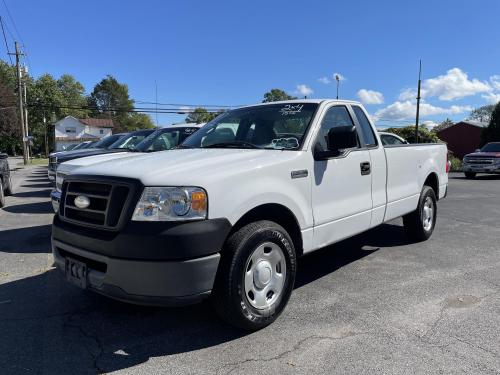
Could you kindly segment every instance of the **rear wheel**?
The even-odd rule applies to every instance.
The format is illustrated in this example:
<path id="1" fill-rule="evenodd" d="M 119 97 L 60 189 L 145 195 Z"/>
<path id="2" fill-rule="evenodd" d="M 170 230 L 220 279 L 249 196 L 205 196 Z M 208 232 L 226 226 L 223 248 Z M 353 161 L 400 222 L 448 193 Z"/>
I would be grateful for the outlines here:
<path id="1" fill-rule="evenodd" d="M 424 186 L 421 193 L 417 209 L 413 212 L 403 216 L 403 221 L 405 233 L 411 240 L 418 241 L 426 241 L 432 234 L 435 226 L 437 215 L 437 199 L 434 190 L 428 186 Z"/>
<path id="2" fill-rule="evenodd" d="M 296 256 L 292 240 L 284 228 L 271 221 L 258 221 L 244 226 L 229 238 L 224 248 L 215 283 L 212 298 L 213 307 L 219 315 L 230 324 L 248 330 L 258 330 L 272 323 L 280 315 L 287 303 L 292 292 L 295 279 L 296 267 Z"/>
<path id="3" fill-rule="evenodd" d="M 466 178 L 469 179 L 474 179 L 476 177 L 476 173 L 474 172 L 464 172 Z"/>
<path id="4" fill-rule="evenodd" d="M 8 182 L 8 186 L 5 190 L 5 195 L 9 196 L 13 195 L 13 190 L 11 177 L 9 175 Z"/>
<path id="5" fill-rule="evenodd" d="M 0 208 L 4 207 L 5 205 L 5 201 L 4 188 L 2 180 L 0 178 Z"/>

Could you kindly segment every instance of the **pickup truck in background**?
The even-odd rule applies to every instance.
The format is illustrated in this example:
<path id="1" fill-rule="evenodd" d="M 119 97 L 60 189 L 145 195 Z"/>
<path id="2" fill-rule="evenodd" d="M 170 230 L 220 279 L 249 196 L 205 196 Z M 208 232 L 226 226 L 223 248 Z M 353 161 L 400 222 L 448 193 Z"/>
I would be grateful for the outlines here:
<path id="1" fill-rule="evenodd" d="M 0 208 L 5 207 L 5 195 L 13 195 L 13 190 L 10 173 L 10 170 L 8 162 L 8 155 L 4 153 L 0 153 Z"/>
<path id="2" fill-rule="evenodd" d="M 55 261 L 69 282 L 119 300 L 142 304 L 164 305 L 192 303 L 210 296 L 215 310 L 229 323 L 248 330 L 257 330 L 273 322 L 283 311 L 293 290 L 299 257 L 402 216 L 405 232 L 411 240 L 420 241 L 430 238 L 436 224 L 437 202 L 447 195 L 448 177 L 447 149 L 445 144 L 404 144 L 384 147 L 377 132 L 360 103 L 348 101 L 330 100 L 296 100 L 254 105 L 225 112 L 189 137 L 175 150 L 113 160 L 80 168 L 63 180 L 60 206 L 52 226 L 52 249 Z"/>
<path id="3" fill-rule="evenodd" d="M 116 159 L 135 156 L 139 153 L 145 153 L 163 151 L 169 150 L 177 146 L 204 125 L 204 123 L 197 124 L 189 123 L 181 123 L 158 129 L 150 134 L 137 144 L 132 147 L 115 149 L 116 152 L 102 153 L 89 156 L 72 159 L 59 164 L 57 168 L 55 187 L 50 196 L 54 211 L 58 212 L 63 180 L 77 169 L 81 167 Z"/>
<path id="4" fill-rule="evenodd" d="M 465 155 L 462 165 L 462 169 L 466 177 L 467 178 L 471 179 L 475 178 L 477 173 L 500 174 L 500 142 L 491 142 L 493 143 L 488 143 L 473 153 Z"/>

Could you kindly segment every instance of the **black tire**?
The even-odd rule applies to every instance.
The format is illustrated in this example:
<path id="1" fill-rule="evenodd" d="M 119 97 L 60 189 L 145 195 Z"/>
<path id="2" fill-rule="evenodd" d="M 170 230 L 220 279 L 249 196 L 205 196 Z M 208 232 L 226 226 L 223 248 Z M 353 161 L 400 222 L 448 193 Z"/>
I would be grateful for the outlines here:
<path id="1" fill-rule="evenodd" d="M 432 234 L 435 227 L 437 215 L 437 199 L 434 190 L 428 186 L 424 186 L 420 196 L 418 206 L 416 210 L 404 216 L 403 217 L 404 230 L 407 237 L 412 240 L 418 242 L 427 240 Z M 432 220 L 425 221 L 424 206 L 429 199 L 432 203 L 433 211 Z"/>
<path id="2" fill-rule="evenodd" d="M 466 178 L 469 179 L 475 179 L 476 175 L 476 173 L 474 172 L 464 172 Z"/>
<path id="3" fill-rule="evenodd" d="M 12 181 L 10 176 L 9 175 L 8 182 L 8 186 L 5 190 L 5 194 L 6 196 L 10 196 L 14 194 L 13 192 Z"/>
<path id="4" fill-rule="evenodd" d="M 0 208 L 4 207 L 5 205 L 5 197 L 3 184 L 1 178 L 0 179 Z"/>
<path id="5" fill-rule="evenodd" d="M 229 237 L 224 247 L 216 278 L 212 296 L 212 304 L 218 315 L 231 325 L 247 330 L 253 331 L 258 330 L 270 324 L 276 320 L 286 306 L 292 292 L 295 280 L 296 270 L 296 255 L 293 243 L 289 235 L 284 228 L 273 222 L 264 220 L 251 223 L 241 228 Z M 266 242 L 270 242 L 281 250 L 286 265 L 285 280 L 281 292 L 273 303 L 268 308 L 256 309 L 250 302 L 245 292 L 244 277 L 248 261 L 256 249 Z"/>

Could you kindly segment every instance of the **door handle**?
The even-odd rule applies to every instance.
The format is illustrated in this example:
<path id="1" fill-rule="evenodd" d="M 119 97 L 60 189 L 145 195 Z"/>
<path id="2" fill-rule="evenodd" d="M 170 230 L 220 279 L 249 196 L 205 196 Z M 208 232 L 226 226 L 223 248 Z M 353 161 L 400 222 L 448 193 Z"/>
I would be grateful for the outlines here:
<path id="1" fill-rule="evenodd" d="M 370 162 L 361 162 L 360 165 L 361 175 L 369 175 L 371 172 L 371 166 Z"/>

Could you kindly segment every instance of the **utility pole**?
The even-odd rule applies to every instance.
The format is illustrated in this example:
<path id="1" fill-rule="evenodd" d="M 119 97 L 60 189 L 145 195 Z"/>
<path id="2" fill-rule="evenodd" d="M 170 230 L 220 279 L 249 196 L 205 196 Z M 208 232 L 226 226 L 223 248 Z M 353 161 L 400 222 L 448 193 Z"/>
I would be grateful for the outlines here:
<path id="1" fill-rule="evenodd" d="M 16 64 L 17 78 L 19 107 L 20 121 L 21 130 L 22 136 L 23 156 L 24 164 L 28 164 L 27 140 L 26 127 L 25 129 L 24 114 L 23 95 L 21 73 L 20 60 L 20 56 L 23 55 L 19 50 L 19 46 L 17 40 L 15 43 L 15 53 L 9 53 L 16 56 Z"/>
<path id="2" fill-rule="evenodd" d="M 422 66 L 421 61 L 420 59 L 419 68 L 419 76 L 418 83 L 417 98 L 416 118 L 415 131 L 415 135 L 416 143 L 419 143 L 419 111 L 420 107 L 421 91 L 421 72 Z"/>
<path id="3" fill-rule="evenodd" d="M 29 160 L 31 153 L 31 143 L 29 135 L 30 135 L 29 130 L 28 121 L 28 117 L 27 96 L 27 87 L 26 82 L 23 82 L 23 86 L 24 106 L 24 114 L 25 132 L 27 140 L 27 156 L 28 160 Z M 27 69 L 25 68 L 24 70 L 26 76 Z"/>

